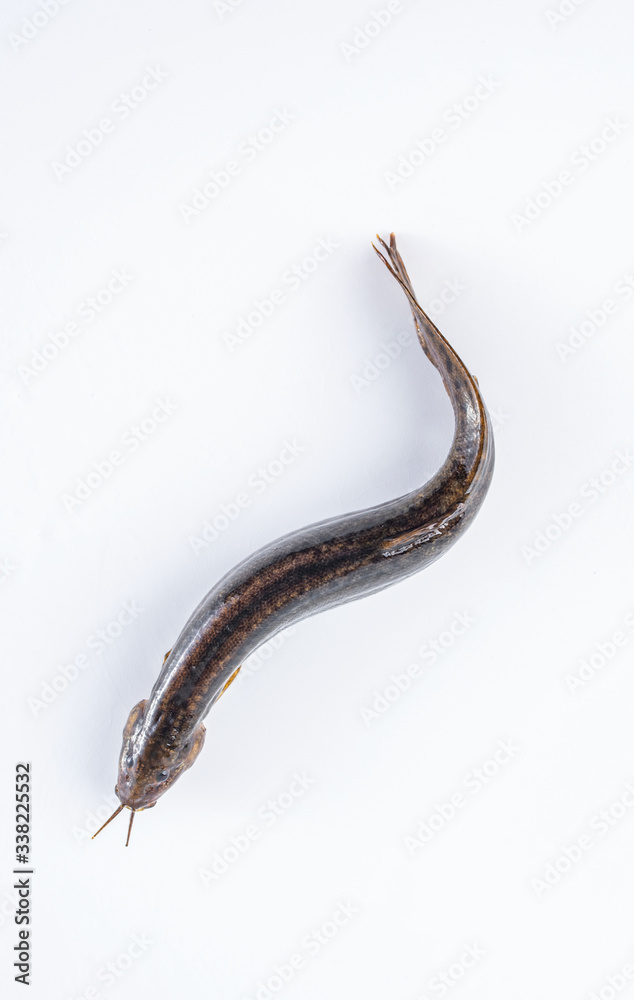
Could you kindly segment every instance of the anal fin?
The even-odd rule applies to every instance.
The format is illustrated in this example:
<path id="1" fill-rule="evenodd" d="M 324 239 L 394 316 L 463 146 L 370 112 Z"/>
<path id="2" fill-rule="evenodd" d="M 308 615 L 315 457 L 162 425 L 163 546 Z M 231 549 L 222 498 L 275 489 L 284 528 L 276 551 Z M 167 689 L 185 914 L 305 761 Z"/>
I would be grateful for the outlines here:
<path id="1" fill-rule="evenodd" d="M 235 679 L 237 676 L 241 667 L 238 667 L 230 677 L 221 690 L 218 698 L 223 694 Z"/>

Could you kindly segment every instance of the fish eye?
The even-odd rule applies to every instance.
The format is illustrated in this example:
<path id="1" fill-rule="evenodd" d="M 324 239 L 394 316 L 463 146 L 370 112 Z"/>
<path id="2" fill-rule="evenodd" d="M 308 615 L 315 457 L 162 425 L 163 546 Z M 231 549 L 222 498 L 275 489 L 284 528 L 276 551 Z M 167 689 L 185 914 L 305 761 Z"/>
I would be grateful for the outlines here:
<path id="1" fill-rule="evenodd" d="M 168 777 L 169 773 L 167 770 L 163 770 L 159 772 L 158 771 L 157 778 L 159 781 L 163 781 Z"/>

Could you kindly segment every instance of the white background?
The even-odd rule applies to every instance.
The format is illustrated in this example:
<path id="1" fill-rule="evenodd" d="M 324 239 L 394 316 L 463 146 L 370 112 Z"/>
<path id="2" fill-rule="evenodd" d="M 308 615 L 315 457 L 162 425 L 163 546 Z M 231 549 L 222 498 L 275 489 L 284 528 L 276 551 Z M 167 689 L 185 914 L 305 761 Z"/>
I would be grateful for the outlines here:
<path id="1" fill-rule="evenodd" d="M 359 0 L 217 4 L 210 2 L 69 2 L 47 16 L 34 0 L 13 0 L 2 8 L 1 411 L 2 825 L 0 897 L 3 995 L 23 995 L 13 980 L 13 775 L 16 761 L 31 761 L 33 794 L 32 998 L 86 997 L 367 998 L 561 999 L 616 995 L 619 968 L 634 962 L 633 891 L 632 641 L 632 302 L 617 285 L 633 272 L 631 5 L 624 0 L 568 2 L 558 23 L 547 2 L 406 2 L 365 46 L 358 30 L 384 7 Z M 452 282 L 462 291 L 435 319 L 475 375 L 496 421 L 497 468 L 487 501 L 467 536 L 430 569 L 385 592 L 302 623 L 225 695 L 207 719 L 207 745 L 193 769 L 149 812 L 138 815 L 128 850 L 121 816 L 92 843 L 88 835 L 111 810 L 122 726 L 132 705 L 148 695 L 164 657 L 192 609 L 222 574 L 257 548 L 293 528 L 399 496 L 434 474 L 450 445 L 453 415 L 439 378 L 414 342 L 382 370 L 368 366 L 400 332 L 413 329 L 406 300 L 370 249 L 370 239 L 393 231 L 424 307 Z M 277 288 L 285 298 L 245 342 L 231 348 L 228 334 Z M 251 501 L 215 540 L 196 546 L 205 526 L 245 490 Z M 337 246 L 295 290 L 282 275 L 310 255 L 320 239 Z M 183 208 L 232 159 L 241 172 L 194 214 Z M 249 161 L 240 144 L 266 127 L 278 110 L 293 120 Z M 174 411 L 135 450 L 123 442 L 163 399 Z M 79 503 L 67 499 L 113 449 L 123 461 Z M 86 305 L 119 270 L 132 277 L 92 321 Z M 286 443 L 303 449 L 264 490 L 253 485 Z M 148 67 L 164 78 L 121 118 L 119 97 L 149 80 Z M 105 117 L 114 125 L 67 170 L 63 162 Z M 275 970 L 295 953 L 304 960 L 283 988 Z M 406 692 L 388 686 L 412 663 L 422 668 Z M 255 825 L 259 836 L 237 860 L 231 843 Z M 311 785 L 288 805 L 294 773 L 306 772 Z M 124 602 L 143 608 L 124 629 L 116 624 Z M 446 632 L 459 613 L 473 620 L 452 642 Z M 585 836 L 586 848 L 573 864 L 562 852 Z M 280 798 L 288 807 L 272 823 L 265 803 Z M 404 839 L 426 829 L 434 835 L 416 849 Z M 460 962 L 467 945 L 484 954 L 468 968 Z M 445 650 L 434 658 L 429 644 L 444 633 Z M 109 644 L 99 653 L 96 630 L 108 628 Z M 66 344 L 60 333 L 73 320 L 79 326 Z M 607 297 L 617 305 L 610 317 L 598 313 Z M 570 682 L 593 657 L 585 683 Z M 395 173 L 414 151 L 409 177 Z M 438 128 L 445 141 L 425 145 Z"/>

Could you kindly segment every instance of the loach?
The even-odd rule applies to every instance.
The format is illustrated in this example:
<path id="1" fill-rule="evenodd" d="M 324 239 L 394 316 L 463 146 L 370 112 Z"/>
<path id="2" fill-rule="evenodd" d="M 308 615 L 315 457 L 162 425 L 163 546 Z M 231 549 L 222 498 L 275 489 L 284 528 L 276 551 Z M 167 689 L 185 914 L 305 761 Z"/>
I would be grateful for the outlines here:
<path id="1" fill-rule="evenodd" d="M 454 410 L 455 428 L 451 449 L 441 469 L 423 486 L 397 499 L 360 511 L 322 521 L 283 536 L 241 562 L 218 582 L 193 612 L 166 658 L 149 697 L 133 707 L 124 729 L 116 793 L 121 803 L 102 829 L 126 806 L 131 810 L 126 847 L 135 813 L 153 805 L 193 763 L 204 744 L 204 717 L 236 676 L 243 661 L 268 639 L 297 620 L 378 591 L 422 569 L 440 557 L 470 525 L 487 493 L 494 467 L 494 446 L 490 420 L 476 381 L 418 303 L 392 233 L 389 246 L 378 237 L 385 254 L 373 247 L 408 297 L 421 347 L 441 376 Z"/>

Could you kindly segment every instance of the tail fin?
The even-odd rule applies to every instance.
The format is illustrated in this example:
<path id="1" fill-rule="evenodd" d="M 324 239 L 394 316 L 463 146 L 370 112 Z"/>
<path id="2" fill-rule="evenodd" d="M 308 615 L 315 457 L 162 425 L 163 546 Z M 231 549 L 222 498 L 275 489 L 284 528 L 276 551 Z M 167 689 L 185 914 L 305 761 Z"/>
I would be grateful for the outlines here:
<path id="1" fill-rule="evenodd" d="M 456 454 L 464 452 L 470 461 L 481 449 L 485 437 L 489 436 L 488 418 L 476 381 L 460 358 L 420 305 L 397 247 L 395 233 L 391 233 L 389 246 L 378 234 L 377 238 L 386 255 L 372 244 L 377 254 L 407 295 L 413 315 L 418 337 L 425 354 L 439 372 L 453 406 L 456 422 L 453 449 Z M 471 404 L 468 409 L 465 405 L 467 401 Z"/>

